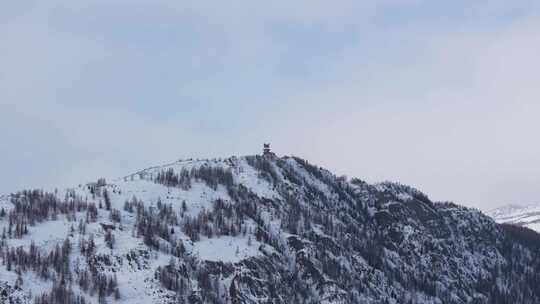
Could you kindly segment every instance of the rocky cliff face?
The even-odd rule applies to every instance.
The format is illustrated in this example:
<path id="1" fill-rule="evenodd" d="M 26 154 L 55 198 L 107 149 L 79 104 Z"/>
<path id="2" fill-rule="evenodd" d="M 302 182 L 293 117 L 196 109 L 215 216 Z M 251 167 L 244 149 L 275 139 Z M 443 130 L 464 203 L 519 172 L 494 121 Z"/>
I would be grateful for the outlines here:
<path id="1" fill-rule="evenodd" d="M 141 303 L 540 303 L 538 237 L 529 230 L 498 224 L 480 212 L 449 203 L 432 202 L 426 195 L 410 187 L 394 183 L 369 184 L 357 179 L 347 180 L 295 157 L 250 156 L 223 160 L 183 161 L 144 170 L 115 181 L 104 180 L 61 191 L 22 191 L 0 199 L 0 228 L 4 228 L 1 244 L 0 299 L 7 303 L 101 303 L 110 302 Z"/>

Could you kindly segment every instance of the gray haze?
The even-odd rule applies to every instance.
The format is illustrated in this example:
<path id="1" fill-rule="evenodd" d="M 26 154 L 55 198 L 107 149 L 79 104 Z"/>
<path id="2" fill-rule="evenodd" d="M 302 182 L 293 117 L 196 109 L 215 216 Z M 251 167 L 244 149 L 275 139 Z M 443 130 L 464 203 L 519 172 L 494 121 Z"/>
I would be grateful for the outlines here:
<path id="1" fill-rule="evenodd" d="M 540 129 L 540 87 L 538 83 L 540 67 L 540 12 L 538 1 L 326 1 L 232 1 L 211 3 L 206 1 L 123 0 L 39 1 L 20 0 L 1 4 L 0 23 L 0 194 L 30 187 L 71 186 L 103 176 L 118 177 L 141 168 L 180 158 L 195 157 L 221 157 L 259 153 L 263 142 L 270 141 L 278 154 L 297 155 L 342 174 L 371 181 L 392 180 L 415 186 L 436 200 L 451 200 L 464 205 L 488 209 L 509 203 L 520 204 L 540 202 L 540 147 L 537 134 Z"/>

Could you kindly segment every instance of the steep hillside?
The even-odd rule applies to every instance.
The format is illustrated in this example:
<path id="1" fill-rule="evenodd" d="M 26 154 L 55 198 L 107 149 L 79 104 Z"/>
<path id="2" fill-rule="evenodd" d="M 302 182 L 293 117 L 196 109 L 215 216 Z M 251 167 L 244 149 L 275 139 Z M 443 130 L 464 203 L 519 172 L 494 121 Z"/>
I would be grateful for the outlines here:
<path id="1" fill-rule="evenodd" d="M 449 203 L 432 202 L 426 195 L 410 187 L 393 183 L 369 184 L 357 179 L 347 180 L 298 158 L 268 155 L 216 160 L 189 160 L 147 169 L 114 181 L 102 180 L 70 189 L 49 191 L 29 189 L 0 198 L 0 226 L 3 230 L 0 246 L 0 303 L 330 303 L 540 303 L 540 261 L 536 236 L 510 226 L 501 226 L 480 212 Z"/>
<path id="2" fill-rule="evenodd" d="M 488 215 L 495 219 L 496 222 L 500 223 L 504 223 L 516 225 L 526 227 L 533 230 L 540 232 L 540 204 L 534 204 L 525 206 L 509 205 L 489 211 L 487 214 Z"/>

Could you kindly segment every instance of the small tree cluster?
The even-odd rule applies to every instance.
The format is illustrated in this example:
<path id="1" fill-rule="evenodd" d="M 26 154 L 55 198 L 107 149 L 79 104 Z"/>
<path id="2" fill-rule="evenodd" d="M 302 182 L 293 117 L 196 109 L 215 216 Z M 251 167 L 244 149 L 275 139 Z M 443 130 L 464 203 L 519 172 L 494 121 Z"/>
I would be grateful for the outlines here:
<path id="1" fill-rule="evenodd" d="M 106 246 L 112 250 L 115 244 L 115 239 L 114 234 L 110 231 L 112 230 L 107 229 L 104 236 L 104 239 Z"/>
<path id="2" fill-rule="evenodd" d="M 137 205 L 137 212 L 136 227 L 138 236 L 142 236 L 145 244 L 154 248 L 159 249 L 160 247 L 160 239 L 161 239 L 167 242 L 172 242 L 171 235 L 174 234 L 174 229 L 169 226 L 174 225 L 178 225 L 178 218 L 171 205 L 162 204 L 160 200 L 157 203 L 157 208 L 153 207 L 145 208 L 143 204 Z"/>
<path id="3" fill-rule="evenodd" d="M 43 254 L 33 242 L 30 244 L 29 251 L 25 251 L 22 246 L 15 248 L 6 248 L 1 252 L 2 258 L 2 263 L 6 265 L 6 269 L 10 271 L 15 268 L 20 271 L 24 272 L 28 270 L 31 270 L 38 274 L 41 278 L 46 279 L 50 278 L 52 275 L 64 277 L 70 277 L 69 260 L 69 255 L 71 251 L 71 245 L 69 239 L 66 239 L 61 246 L 57 244 L 54 250 L 47 254 Z M 51 269 L 55 271 L 55 274 L 51 273 Z"/>
<path id="4" fill-rule="evenodd" d="M 69 285 L 63 280 L 59 281 L 55 280 L 52 287 L 50 291 L 44 293 L 39 296 L 35 297 L 34 304 L 84 304 L 88 303 L 84 296 L 78 295 L 73 291 L 70 285 Z"/>
<path id="5" fill-rule="evenodd" d="M 120 210 L 116 209 L 112 209 L 111 211 L 110 209 L 109 219 L 113 222 L 117 223 L 121 223 L 121 214 Z"/>
<path id="6" fill-rule="evenodd" d="M 170 169 L 159 171 L 155 180 L 156 183 L 162 184 L 168 187 L 178 187 L 184 190 L 187 190 L 191 188 L 191 177 L 189 172 L 187 169 L 183 169 L 177 174 L 172 168 L 168 168 Z"/>
<path id="7" fill-rule="evenodd" d="M 204 165 L 197 168 L 193 168 L 189 171 L 186 169 L 182 169 L 178 174 L 171 168 L 159 172 L 154 180 L 157 183 L 165 185 L 169 187 L 178 187 L 182 189 L 187 190 L 191 188 L 191 183 L 192 179 L 203 181 L 206 185 L 215 190 L 219 185 L 223 185 L 228 188 L 232 187 L 234 180 L 231 170 L 220 167 L 208 166 Z"/>
<path id="8" fill-rule="evenodd" d="M 81 212 L 87 210 L 91 205 L 71 191 L 66 192 L 64 200 L 59 200 L 54 193 L 45 192 L 41 190 L 26 190 L 18 193 L 11 196 L 11 202 L 14 207 L 8 214 L 11 223 L 15 226 L 18 224 L 22 227 L 25 225 L 34 225 L 39 222 L 47 220 L 56 220 L 59 214 L 65 214 L 69 220 L 75 220 L 75 212 Z"/>
<path id="9" fill-rule="evenodd" d="M 257 155 L 255 156 L 250 156 L 246 157 L 247 163 L 254 168 L 259 172 L 259 176 L 271 183 L 276 183 L 279 181 L 279 177 L 271 161 L 268 160 L 268 158 L 261 156 Z"/>

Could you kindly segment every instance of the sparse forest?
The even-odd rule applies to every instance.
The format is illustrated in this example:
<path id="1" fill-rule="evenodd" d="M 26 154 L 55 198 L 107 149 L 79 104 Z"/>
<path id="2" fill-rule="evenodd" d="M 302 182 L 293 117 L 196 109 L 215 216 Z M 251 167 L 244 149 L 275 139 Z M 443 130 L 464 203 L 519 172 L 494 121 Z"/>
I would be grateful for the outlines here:
<path id="1" fill-rule="evenodd" d="M 200 161 L 201 165 L 177 169 L 162 168 L 136 175 L 148 187 L 134 190 L 128 187 L 136 178 L 129 178 L 120 186 L 102 180 L 61 193 L 36 190 L 18 192 L 10 196 L 0 208 L 0 259 L 6 272 L 13 274 L 13 285 L 1 287 L 12 294 L 27 288 L 36 281 L 49 284 L 43 292 L 32 293 L 31 302 L 38 304 L 77 303 L 111 303 L 128 300 L 134 290 L 131 282 L 144 273 L 150 273 L 140 282 L 164 303 L 480 303 L 540 303 L 540 257 L 536 254 L 540 247 L 540 237 L 533 231 L 509 225 L 498 225 L 479 212 L 450 203 L 431 202 L 426 195 L 411 187 L 391 182 L 372 185 L 357 179 L 338 177 L 299 158 L 250 157 Z M 25 243 L 41 227 L 50 224 L 63 226 L 61 240 L 46 241 L 38 239 Z M 205 258 L 202 244 L 212 244 L 220 240 L 229 240 L 225 247 L 210 248 L 219 258 Z M 148 193 L 157 186 L 163 188 L 158 196 L 148 199 Z M 207 205 L 197 204 L 204 197 Z"/>

